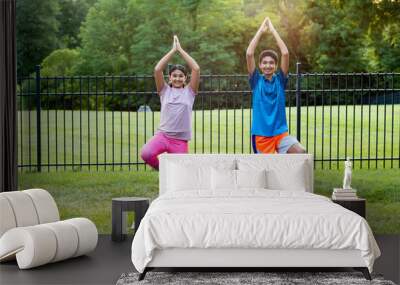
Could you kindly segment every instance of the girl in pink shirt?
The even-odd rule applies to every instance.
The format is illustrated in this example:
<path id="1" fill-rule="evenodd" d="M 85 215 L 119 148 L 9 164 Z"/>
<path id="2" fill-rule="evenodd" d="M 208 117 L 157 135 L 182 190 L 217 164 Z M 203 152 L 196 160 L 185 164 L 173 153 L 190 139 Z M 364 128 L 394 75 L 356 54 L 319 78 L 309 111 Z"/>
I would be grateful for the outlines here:
<path id="1" fill-rule="evenodd" d="M 157 64 L 154 71 L 154 76 L 158 93 L 160 98 L 161 104 L 160 124 L 157 132 L 143 147 L 141 151 L 141 157 L 146 163 L 158 171 L 159 162 L 157 156 L 162 153 L 188 153 L 188 142 L 191 138 L 191 119 L 193 103 L 198 90 L 200 74 L 200 67 L 192 57 L 182 49 L 177 36 L 174 36 L 173 47 Z M 164 80 L 163 71 L 168 62 L 176 52 L 180 53 L 183 58 L 189 66 L 191 70 L 191 81 L 186 85 L 185 83 L 187 76 L 185 67 L 181 65 L 174 65 L 169 71 L 169 85 Z"/>

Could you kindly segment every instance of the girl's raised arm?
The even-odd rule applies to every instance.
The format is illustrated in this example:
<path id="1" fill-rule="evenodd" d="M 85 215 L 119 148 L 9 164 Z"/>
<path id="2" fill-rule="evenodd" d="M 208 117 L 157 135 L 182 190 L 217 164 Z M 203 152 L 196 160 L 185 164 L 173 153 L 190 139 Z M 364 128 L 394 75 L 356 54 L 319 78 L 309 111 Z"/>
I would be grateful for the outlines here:
<path id="1" fill-rule="evenodd" d="M 179 40 L 177 36 L 174 36 L 174 46 L 176 46 L 177 51 L 181 54 L 183 58 L 186 62 L 191 70 L 191 79 L 189 84 L 193 91 L 197 94 L 199 86 L 200 78 L 200 68 L 196 61 L 185 51 L 183 49 L 180 44 Z"/>
<path id="2" fill-rule="evenodd" d="M 177 50 L 177 48 L 174 40 L 173 46 L 171 50 L 158 62 L 154 69 L 154 76 L 156 84 L 156 86 L 158 95 L 166 83 L 164 79 L 163 71 L 169 61 Z"/>

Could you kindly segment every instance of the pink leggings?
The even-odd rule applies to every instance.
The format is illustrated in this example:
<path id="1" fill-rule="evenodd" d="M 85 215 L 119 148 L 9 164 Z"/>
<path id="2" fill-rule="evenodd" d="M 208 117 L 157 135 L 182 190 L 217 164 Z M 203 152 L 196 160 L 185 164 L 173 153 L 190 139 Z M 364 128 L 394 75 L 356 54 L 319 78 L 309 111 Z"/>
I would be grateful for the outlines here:
<path id="1" fill-rule="evenodd" d="M 188 142 L 184 140 L 181 140 L 167 137 L 166 135 L 161 132 L 158 132 L 144 145 L 141 151 L 141 158 L 149 165 L 155 169 L 158 170 L 159 165 L 159 161 L 157 157 L 160 154 L 165 152 L 170 153 L 188 153 Z"/>

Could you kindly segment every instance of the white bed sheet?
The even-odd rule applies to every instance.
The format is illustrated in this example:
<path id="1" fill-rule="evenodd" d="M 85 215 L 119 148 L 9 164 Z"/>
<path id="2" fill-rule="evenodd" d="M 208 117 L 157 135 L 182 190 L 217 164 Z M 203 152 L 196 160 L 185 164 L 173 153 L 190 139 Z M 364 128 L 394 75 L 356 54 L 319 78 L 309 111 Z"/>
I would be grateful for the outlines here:
<path id="1" fill-rule="evenodd" d="M 193 191 L 171 192 L 162 195 L 152 202 L 135 235 L 132 245 L 132 261 L 136 269 L 141 273 L 152 259 L 155 249 L 178 248 L 267 248 L 280 249 L 284 248 L 295 249 L 358 249 L 371 273 L 375 258 L 380 257 L 380 251 L 369 226 L 364 218 L 332 202 L 328 198 L 307 192 L 258 189 L 243 189 L 239 191 Z"/>

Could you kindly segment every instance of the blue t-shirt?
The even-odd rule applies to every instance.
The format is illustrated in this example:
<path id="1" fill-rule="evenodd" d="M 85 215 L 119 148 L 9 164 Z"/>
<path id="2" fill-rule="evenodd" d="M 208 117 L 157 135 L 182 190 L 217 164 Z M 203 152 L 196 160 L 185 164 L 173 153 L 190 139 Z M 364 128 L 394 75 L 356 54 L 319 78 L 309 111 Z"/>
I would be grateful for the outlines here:
<path id="1" fill-rule="evenodd" d="M 252 135 L 267 136 L 275 136 L 288 131 L 285 109 L 285 89 L 288 79 L 281 70 L 272 76 L 271 80 L 267 80 L 256 68 L 253 73 L 249 78 L 249 80 L 253 95 L 252 100 L 253 115 L 252 120 L 252 126 L 251 131 Z"/>

